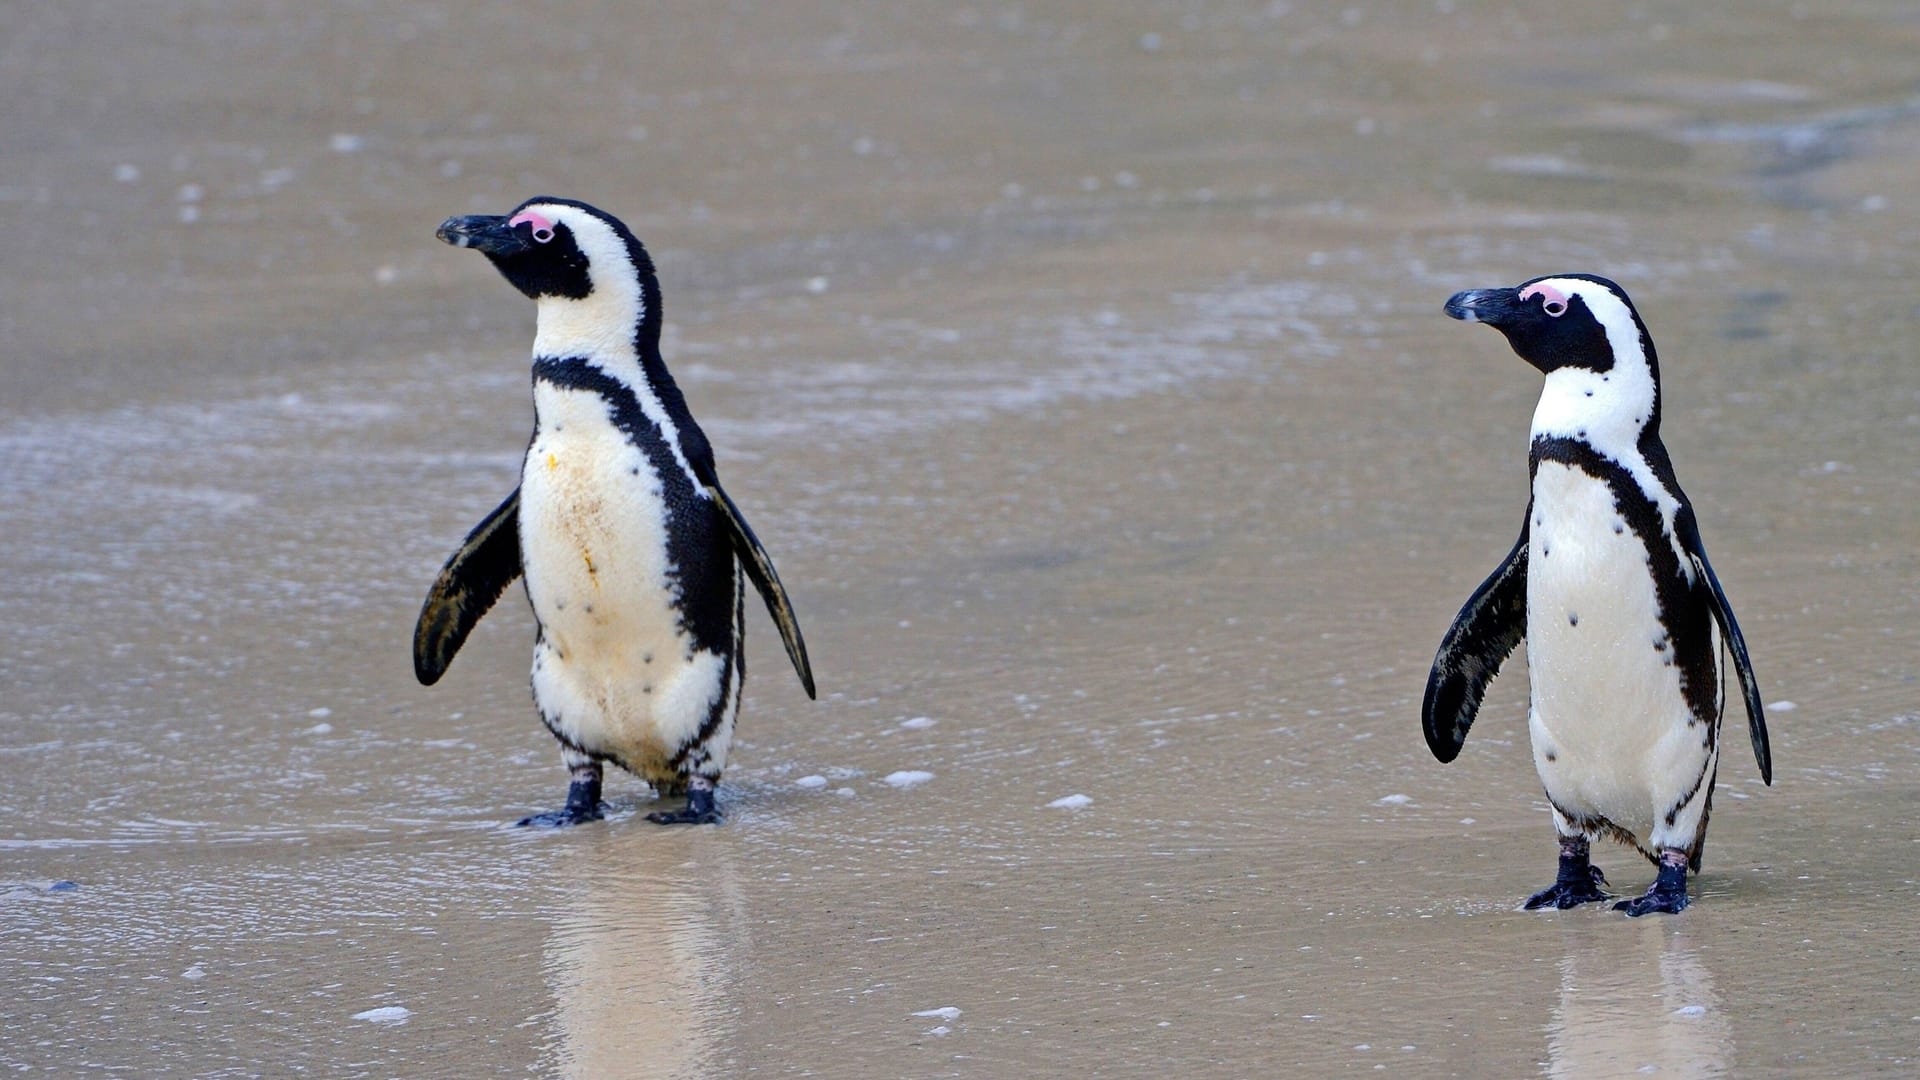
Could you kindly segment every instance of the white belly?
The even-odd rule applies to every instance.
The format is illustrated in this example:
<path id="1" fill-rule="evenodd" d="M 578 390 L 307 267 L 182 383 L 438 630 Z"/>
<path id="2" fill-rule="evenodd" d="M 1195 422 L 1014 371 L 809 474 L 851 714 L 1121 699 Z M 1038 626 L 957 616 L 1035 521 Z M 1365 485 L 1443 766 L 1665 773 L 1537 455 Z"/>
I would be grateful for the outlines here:
<path id="1" fill-rule="evenodd" d="M 543 633 L 534 657 L 533 688 L 537 706 L 556 733 L 591 754 L 605 756 L 648 779 L 672 779 L 669 758 L 701 728 L 726 689 L 727 660 L 710 650 L 698 650 L 680 629 L 668 560 L 668 527 L 660 480 L 645 454 L 611 422 L 606 402 L 597 394 L 536 383 L 538 426 L 522 471 L 520 533 L 528 592 Z M 724 744 L 716 753 L 724 765 Z"/>
<path id="2" fill-rule="evenodd" d="M 1616 510 L 1607 484 L 1567 465 L 1543 461 L 1536 471 L 1528 569 L 1527 638 L 1531 692 L 1530 730 L 1536 765 L 1550 798 L 1567 813 L 1601 816 L 1645 841 L 1668 810 L 1694 786 L 1714 750 L 1693 718 L 1682 691 L 1672 643 L 1666 642 L 1646 549 Z M 1707 800 L 1694 800 L 1692 818 Z"/>

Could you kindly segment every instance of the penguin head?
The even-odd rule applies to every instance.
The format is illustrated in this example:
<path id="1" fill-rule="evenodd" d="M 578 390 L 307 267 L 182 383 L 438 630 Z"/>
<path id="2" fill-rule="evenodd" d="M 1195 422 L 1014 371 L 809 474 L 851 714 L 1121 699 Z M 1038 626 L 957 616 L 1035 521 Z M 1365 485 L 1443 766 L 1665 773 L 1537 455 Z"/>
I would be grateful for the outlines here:
<path id="1" fill-rule="evenodd" d="M 527 200 L 506 215 L 452 216 L 440 225 L 436 235 L 447 244 L 481 251 L 511 284 L 540 305 L 543 325 L 551 316 L 570 322 L 599 323 L 636 333 L 641 342 L 657 343 L 660 318 L 659 289 L 652 261 L 638 239 L 616 218 L 582 201 L 542 196 Z"/>
<path id="2" fill-rule="evenodd" d="M 1486 323 L 1501 331 L 1517 354 L 1547 376 L 1533 419 L 1533 434 L 1566 437 L 1615 448 L 1634 444 L 1658 430 L 1661 410 L 1658 363 L 1651 337 L 1623 289 L 1609 280 L 1588 275 L 1568 274 L 1534 279 L 1516 287 L 1475 290 L 1454 294 L 1444 308 L 1455 319 Z"/>
<path id="3" fill-rule="evenodd" d="M 1610 280 L 1590 275 L 1568 274 L 1533 279 L 1516 287 L 1473 290 L 1456 293 L 1443 308 L 1448 316 L 1465 321 L 1486 323 L 1502 333 L 1519 356 L 1545 374 L 1569 367 L 1604 373 L 1630 358 L 1643 359 L 1649 368 L 1653 365 L 1652 343 L 1639 316 L 1623 289 Z"/>

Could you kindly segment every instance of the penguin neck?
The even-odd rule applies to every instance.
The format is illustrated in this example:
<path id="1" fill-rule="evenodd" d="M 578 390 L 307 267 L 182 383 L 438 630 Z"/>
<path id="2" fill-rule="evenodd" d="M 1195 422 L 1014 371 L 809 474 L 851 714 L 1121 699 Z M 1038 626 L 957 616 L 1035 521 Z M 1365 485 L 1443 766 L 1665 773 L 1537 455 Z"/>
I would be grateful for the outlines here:
<path id="1" fill-rule="evenodd" d="M 648 384 L 655 373 L 664 371 L 658 356 L 658 323 L 637 288 L 624 289 L 597 288 L 582 299 L 547 296 L 538 301 L 533 356 L 537 359 L 584 359 L 636 387 Z"/>
<path id="2" fill-rule="evenodd" d="M 711 448 L 659 354 L 660 320 L 657 287 L 649 285 L 644 291 L 637 285 L 626 292 L 596 289 L 580 300 L 544 296 L 538 303 L 533 359 L 536 384 L 547 364 L 561 367 L 588 366 L 605 378 L 594 390 L 615 402 L 627 393 L 671 449 L 672 456 L 698 492 L 713 469 Z"/>
<path id="3" fill-rule="evenodd" d="M 1660 410 L 1658 379 L 1651 355 L 1635 355 L 1623 362 L 1619 359 L 1605 372 L 1579 367 L 1562 367 L 1548 374 L 1532 419 L 1531 438 L 1573 438 L 1616 460 L 1625 461 L 1648 437 L 1657 441 Z"/>
<path id="4" fill-rule="evenodd" d="M 1661 529 L 1690 587 L 1696 573 L 1675 527 L 1685 503 L 1659 435 L 1660 404 L 1657 371 L 1649 348 L 1643 362 L 1637 355 L 1632 363 L 1617 363 L 1606 373 L 1580 368 L 1561 368 L 1549 374 L 1534 415 L 1531 432 L 1530 465 L 1537 485 L 1541 460 L 1565 453 L 1555 442 L 1577 442 L 1624 473 L 1658 513 Z"/>

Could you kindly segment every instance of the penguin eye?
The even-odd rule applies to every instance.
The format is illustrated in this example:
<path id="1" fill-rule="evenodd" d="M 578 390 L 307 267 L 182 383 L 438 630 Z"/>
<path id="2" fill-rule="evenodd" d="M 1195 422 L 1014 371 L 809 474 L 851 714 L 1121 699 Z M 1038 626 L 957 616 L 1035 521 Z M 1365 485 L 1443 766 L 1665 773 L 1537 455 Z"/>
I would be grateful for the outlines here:
<path id="1" fill-rule="evenodd" d="M 532 238 L 538 243 L 545 244 L 550 242 L 555 238 L 556 232 L 554 223 L 540 214 L 530 211 L 523 211 L 509 220 L 508 224 L 510 228 L 516 228 L 522 224 L 529 224 Z"/>
<path id="2" fill-rule="evenodd" d="M 1552 317 L 1561 317 L 1567 310 L 1566 302 L 1556 299 L 1548 299 L 1543 306 L 1545 313 Z"/>

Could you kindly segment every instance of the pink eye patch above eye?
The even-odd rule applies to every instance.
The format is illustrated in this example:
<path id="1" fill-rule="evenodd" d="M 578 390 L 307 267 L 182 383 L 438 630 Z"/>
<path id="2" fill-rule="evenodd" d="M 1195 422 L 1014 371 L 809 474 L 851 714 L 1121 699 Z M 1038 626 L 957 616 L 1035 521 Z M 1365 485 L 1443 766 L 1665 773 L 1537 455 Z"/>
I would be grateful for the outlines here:
<path id="1" fill-rule="evenodd" d="M 1563 309 L 1567 306 L 1568 296 L 1561 291 L 1545 284 L 1534 284 L 1521 291 L 1519 295 L 1519 300 L 1524 302 L 1537 295 L 1543 296 L 1548 304 L 1558 303 Z"/>
<path id="2" fill-rule="evenodd" d="M 509 228 L 516 227 L 523 223 L 530 223 L 536 233 L 544 232 L 550 236 L 554 230 L 553 222 L 540 215 L 531 211 L 524 211 L 509 220 Z"/>

